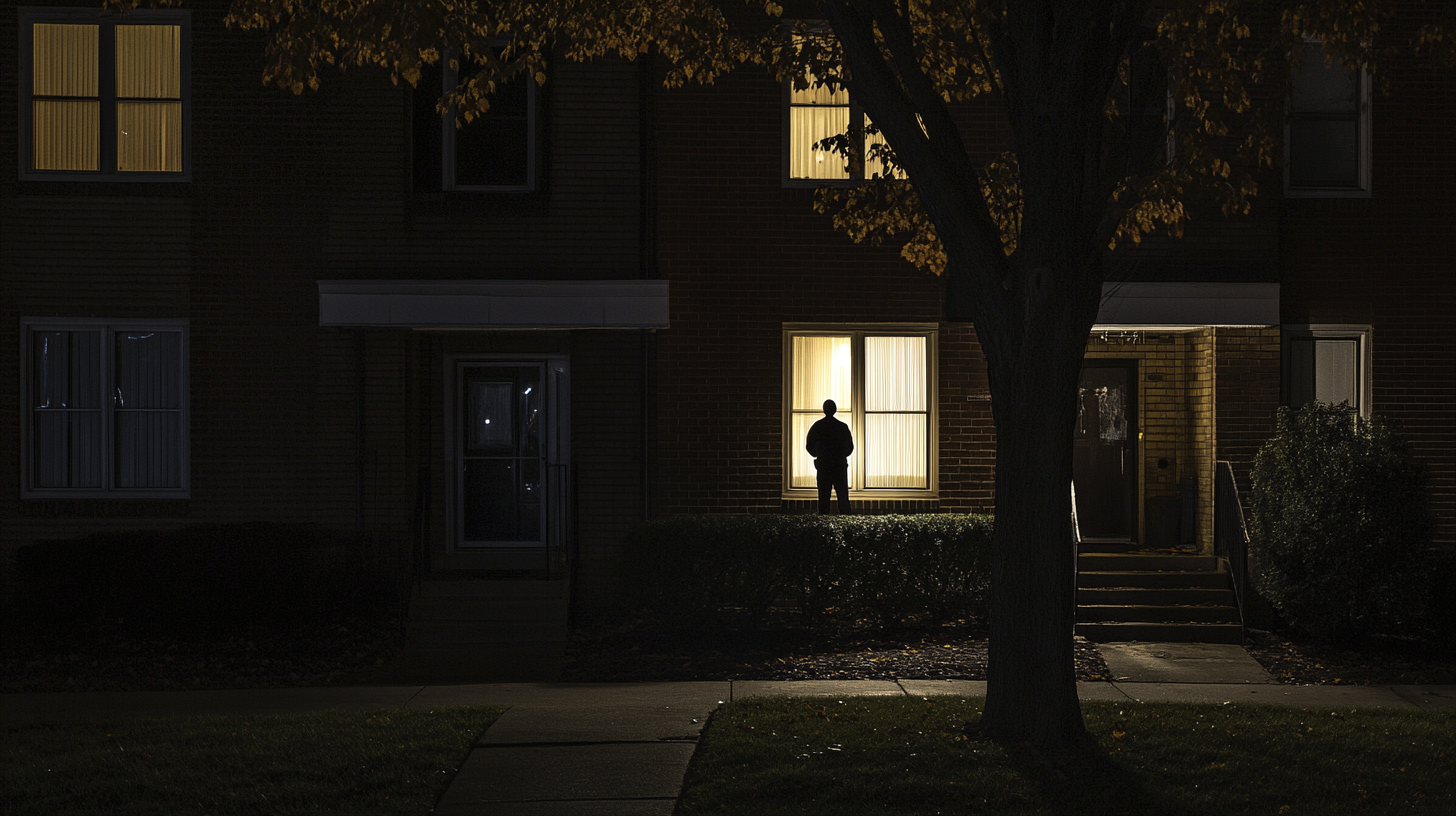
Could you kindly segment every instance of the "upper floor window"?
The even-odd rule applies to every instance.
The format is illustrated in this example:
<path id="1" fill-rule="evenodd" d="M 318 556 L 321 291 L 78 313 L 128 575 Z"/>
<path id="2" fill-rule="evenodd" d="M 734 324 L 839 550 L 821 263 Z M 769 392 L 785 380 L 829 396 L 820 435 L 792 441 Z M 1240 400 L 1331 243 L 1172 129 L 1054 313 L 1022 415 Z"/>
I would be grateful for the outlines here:
<path id="1" fill-rule="evenodd" d="M 889 170 L 873 146 L 886 144 L 882 134 L 875 132 L 869 119 L 844 86 L 830 87 L 819 83 L 811 71 L 807 76 L 807 87 L 799 90 L 791 80 L 785 84 L 784 162 L 786 184 L 795 185 L 828 181 L 853 182 L 894 175 L 903 178 L 903 173 Z M 802 36 L 833 37 L 823 22 L 810 22 L 808 28 L 814 34 Z M 848 153 L 831 149 L 825 140 L 845 136 L 848 142 Z M 803 43 L 800 35 L 796 34 L 796 43 Z"/>
<path id="2" fill-rule="evenodd" d="M 936 331 L 925 326 L 787 326 L 785 332 L 785 488 L 787 495 L 812 495 L 816 487 L 815 463 L 804 447 L 810 426 L 823 416 L 824 400 L 835 400 L 838 419 L 849 425 L 856 446 L 849 462 L 850 491 L 858 498 L 927 497 L 935 490 L 935 432 L 934 355 Z"/>
<path id="3" fill-rule="evenodd" d="M 1368 417 L 1370 412 L 1370 326 L 1317 324 L 1309 326 L 1289 327 L 1285 329 L 1284 346 L 1287 404 L 1296 408 L 1311 402 L 1334 404 L 1346 402 L 1361 416 Z"/>
<path id="4" fill-rule="evenodd" d="M 188 492 L 188 437 L 187 324 L 183 321 L 25 319 L 23 323 L 25 345 L 24 410 L 25 495 L 33 497 L 181 497 Z"/>
<path id="5" fill-rule="evenodd" d="M 1350 69 L 1327 58 L 1320 42 L 1306 42 L 1303 47 L 1299 64 L 1291 79 L 1290 115 L 1286 133 L 1285 188 L 1287 195 L 1306 197 L 1364 196 L 1370 193 L 1371 80 L 1368 71 Z"/>
<path id="6" fill-rule="evenodd" d="M 536 127 L 537 85 L 527 73 L 500 87 L 490 98 L 490 109 L 457 128 L 454 114 L 443 116 L 442 139 L 442 190 L 533 191 L 536 185 Z M 443 71 L 445 89 L 454 87 L 459 77 L 447 64 Z"/>
<path id="7" fill-rule="evenodd" d="M 422 191 L 507 192 L 531 192 L 540 188 L 541 164 L 540 88 L 527 72 L 498 87 L 489 97 L 490 108 L 457 128 L 455 111 L 439 114 L 435 107 L 441 94 L 455 87 L 462 74 L 450 68 L 447 57 L 440 65 L 424 71 L 415 93 L 415 167 L 416 189 Z M 460 65 L 461 72 L 472 71 L 472 66 Z"/>
<path id="8" fill-rule="evenodd" d="M 189 174 L 189 89 L 190 13 L 186 11 L 137 11 L 117 16 L 88 9 L 25 8 L 20 10 L 20 177 L 35 180 L 138 181 L 186 181 Z"/>

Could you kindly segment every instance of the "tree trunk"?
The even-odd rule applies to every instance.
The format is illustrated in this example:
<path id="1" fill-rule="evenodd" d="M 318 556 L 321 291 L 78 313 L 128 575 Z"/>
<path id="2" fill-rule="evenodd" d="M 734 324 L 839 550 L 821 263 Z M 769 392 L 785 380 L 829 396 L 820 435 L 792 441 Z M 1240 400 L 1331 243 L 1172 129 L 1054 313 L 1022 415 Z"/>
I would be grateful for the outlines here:
<path id="1" fill-rule="evenodd" d="M 1028 310 L 1024 329 L 1015 340 L 984 339 L 997 434 L 995 531 L 993 546 L 987 703 L 981 726 L 983 735 L 1004 743 L 1030 742 L 1046 748 L 1069 748 L 1086 736 L 1077 694 L 1072 640 L 1075 610 L 1076 556 L 1071 527 L 1072 434 L 1076 416 L 1078 383 L 1088 330 L 1095 315 L 1095 300 L 1073 293 L 1084 287 L 1068 286 L 1056 297 Z"/>

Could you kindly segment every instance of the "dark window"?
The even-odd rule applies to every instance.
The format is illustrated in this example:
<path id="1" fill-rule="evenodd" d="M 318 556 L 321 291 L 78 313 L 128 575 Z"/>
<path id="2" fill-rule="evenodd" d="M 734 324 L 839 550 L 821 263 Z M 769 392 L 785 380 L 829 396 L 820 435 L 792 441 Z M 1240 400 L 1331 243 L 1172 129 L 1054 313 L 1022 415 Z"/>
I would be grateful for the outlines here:
<path id="1" fill-rule="evenodd" d="M 1368 151 L 1369 129 L 1368 78 L 1364 71 L 1353 71 L 1338 63 L 1329 63 L 1320 43 L 1305 43 L 1301 57 L 1301 63 L 1292 76 L 1291 109 L 1287 134 L 1286 189 L 1296 194 L 1331 195 L 1361 194 L 1368 191 Z"/>
<path id="2" fill-rule="evenodd" d="M 490 98 L 490 110 L 457 128 L 454 113 L 441 114 L 435 109 L 441 94 L 455 83 L 455 72 L 437 66 L 423 72 L 414 96 L 414 171 L 417 191 L 531 192 L 539 188 L 540 164 L 539 90 L 531 77 L 523 75 L 502 86 Z"/>

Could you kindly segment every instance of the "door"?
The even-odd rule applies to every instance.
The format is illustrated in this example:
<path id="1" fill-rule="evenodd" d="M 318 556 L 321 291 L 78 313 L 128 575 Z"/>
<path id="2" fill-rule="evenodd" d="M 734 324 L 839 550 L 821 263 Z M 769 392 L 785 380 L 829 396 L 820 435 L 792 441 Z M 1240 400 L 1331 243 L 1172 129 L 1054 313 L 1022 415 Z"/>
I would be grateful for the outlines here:
<path id="1" fill-rule="evenodd" d="M 1134 506 L 1136 491 L 1136 361 L 1088 360 L 1084 362 L 1079 389 L 1079 412 L 1074 434 L 1074 474 L 1077 520 L 1082 538 L 1131 541 L 1134 534 Z"/>
<path id="2" fill-rule="evenodd" d="M 459 362 L 457 368 L 457 385 L 455 547 L 539 555 L 525 563 L 513 558 L 510 565 L 555 571 L 562 566 L 565 541 L 569 451 L 568 382 L 565 360 Z"/>

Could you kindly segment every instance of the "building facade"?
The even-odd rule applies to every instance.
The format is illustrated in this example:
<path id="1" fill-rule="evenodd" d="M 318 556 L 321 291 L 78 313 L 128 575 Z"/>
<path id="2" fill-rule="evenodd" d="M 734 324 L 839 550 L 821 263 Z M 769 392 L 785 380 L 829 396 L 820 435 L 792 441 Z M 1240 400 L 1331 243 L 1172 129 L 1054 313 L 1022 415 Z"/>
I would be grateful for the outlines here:
<path id="1" fill-rule="evenodd" d="M 985 369 L 973 325 L 945 319 L 943 282 L 901 260 L 896 247 L 854 245 L 813 208 L 815 186 L 854 183 L 853 172 L 811 144 L 858 109 L 842 96 L 797 92 L 746 69 L 708 86 L 665 91 L 651 62 L 558 62 L 547 85 L 507 87 L 492 114 L 461 131 L 433 108 L 446 76 L 426 74 L 419 89 L 394 88 L 380 72 L 353 70 L 300 97 L 259 84 L 260 37 L 225 30 L 221 3 L 114 16 L 63 3 L 18 7 L 0 16 L 0 100 L 0 152 L 18 171 L 0 176 L 0 307 L 12 329 L 0 338 L 0 493 L 0 549 L 95 531 L 258 520 L 315 522 L 389 541 L 424 577 L 548 582 L 582 611 L 610 608 L 632 580 L 619 559 L 622 537 L 640 519 L 684 513 L 807 512 L 814 506 L 812 467 L 801 444 L 824 399 L 835 398 L 858 443 L 850 479 L 855 512 L 993 511 L 995 439 Z M 1270 176 L 1250 217 L 1194 221 L 1183 240 L 1154 238 L 1112 255 L 1103 308 L 1088 344 L 1076 454 L 1081 535 L 1150 547 L 1212 550 L 1215 462 L 1229 461 L 1241 488 L 1279 405 L 1342 400 L 1397 419 L 1429 467 L 1439 546 L 1456 544 L 1456 291 L 1446 181 L 1456 181 L 1456 87 L 1425 67 L 1395 63 L 1382 97 L 1360 76 L 1311 74 L 1291 128 L 1290 177 Z M 1003 151 L 1007 134 L 990 105 L 957 111 L 970 149 L 988 159 Z"/>

